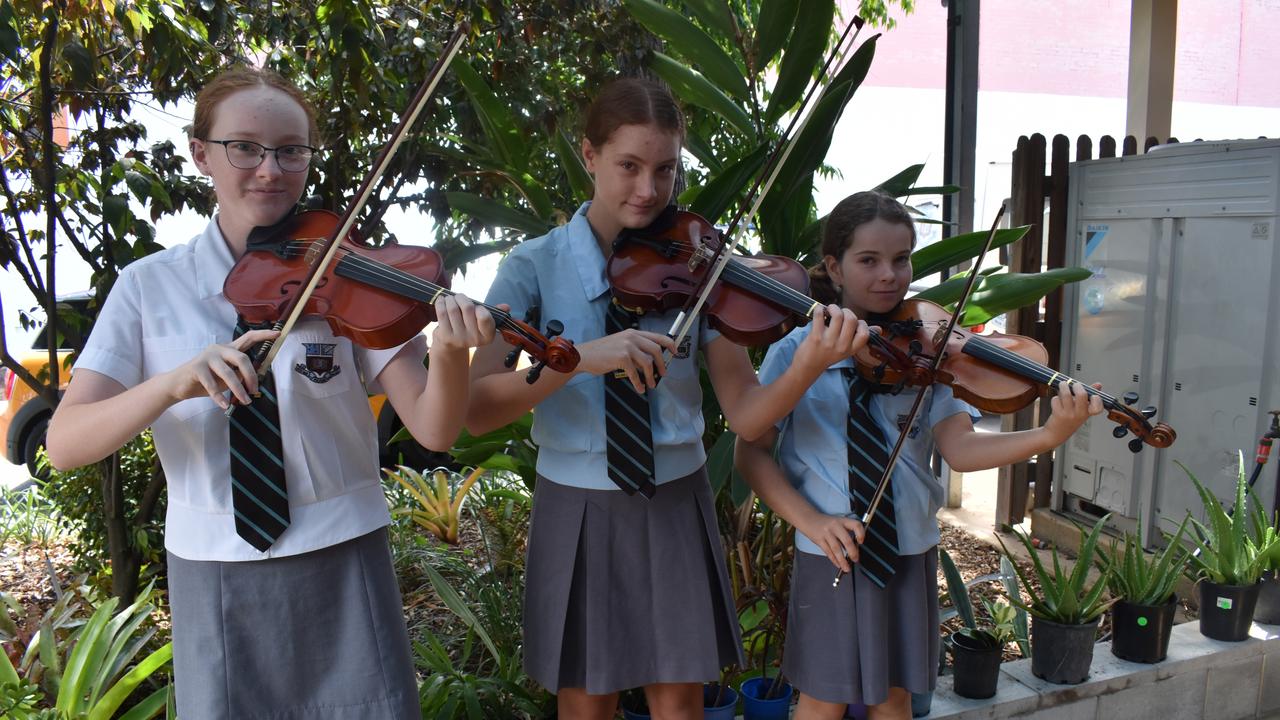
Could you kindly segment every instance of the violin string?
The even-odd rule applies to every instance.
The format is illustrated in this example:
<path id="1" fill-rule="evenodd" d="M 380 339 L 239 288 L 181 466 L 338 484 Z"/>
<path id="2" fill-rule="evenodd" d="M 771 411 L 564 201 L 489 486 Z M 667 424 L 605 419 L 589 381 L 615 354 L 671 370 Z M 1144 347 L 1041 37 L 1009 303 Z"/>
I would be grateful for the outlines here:
<path id="1" fill-rule="evenodd" d="M 384 281 L 391 280 L 399 282 L 402 287 L 432 295 L 442 292 L 449 295 L 454 295 L 453 291 L 441 285 L 429 282 L 393 267 L 341 247 L 339 263 L 345 261 L 360 269 L 373 272 L 372 276 Z M 535 344 L 541 341 L 533 337 L 507 312 L 483 302 L 475 303 L 488 309 L 499 325 Z M 315 241 L 309 240 L 288 242 L 287 248 L 291 251 L 297 251 L 305 248 Z"/>
<path id="2" fill-rule="evenodd" d="M 1056 387 L 1053 383 L 1060 384 L 1064 381 L 1074 382 L 1084 388 L 1087 394 L 1099 396 L 1108 407 L 1114 407 L 1122 405 L 1115 397 L 1062 373 L 1053 370 L 1043 365 L 977 336 L 971 336 L 966 346 L 971 342 L 975 350 L 988 355 L 991 360 L 998 359 L 1004 361 L 998 364 L 1007 369 L 1044 382 L 1052 387 Z"/>

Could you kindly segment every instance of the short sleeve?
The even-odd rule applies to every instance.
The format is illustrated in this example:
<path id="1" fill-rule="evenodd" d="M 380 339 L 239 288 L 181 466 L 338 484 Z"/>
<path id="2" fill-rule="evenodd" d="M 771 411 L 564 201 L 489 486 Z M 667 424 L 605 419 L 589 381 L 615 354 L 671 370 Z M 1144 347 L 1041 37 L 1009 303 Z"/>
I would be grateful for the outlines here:
<path id="1" fill-rule="evenodd" d="M 777 380 L 791 364 L 796 350 L 797 343 L 793 335 L 789 335 L 770 346 L 760 367 L 758 375 L 760 384 L 767 385 Z M 791 415 L 790 412 L 774 424 L 780 433 L 785 431 Z"/>
<path id="2" fill-rule="evenodd" d="M 139 384 L 142 380 L 143 359 L 141 310 L 139 306 L 139 292 L 135 274 L 126 269 L 117 280 L 98 315 L 86 345 L 76 358 L 73 370 L 88 369 L 111 378 L 127 388 Z"/>
<path id="3" fill-rule="evenodd" d="M 949 386 L 940 383 L 932 386 L 933 396 L 929 408 L 930 427 L 934 427 L 944 420 L 954 415 L 963 413 L 969 415 L 973 420 L 981 419 L 981 413 L 970 404 L 956 398 Z"/>
<path id="4" fill-rule="evenodd" d="M 499 266 L 494 279 L 486 296 L 486 305 L 508 304 L 512 317 L 523 318 L 531 307 L 540 305 L 540 292 L 536 270 L 532 258 L 522 245 L 507 256 Z"/>
<path id="5" fill-rule="evenodd" d="M 375 350 L 354 346 L 356 357 L 363 374 L 366 392 L 370 394 L 378 394 L 385 391 L 377 379 L 383 370 L 401 351 L 405 351 L 411 357 L 421 364 L 425 360 L 428 344 L 423 334 L 419 333 L 408 341 L 398 346 L 380 350 Z"/>

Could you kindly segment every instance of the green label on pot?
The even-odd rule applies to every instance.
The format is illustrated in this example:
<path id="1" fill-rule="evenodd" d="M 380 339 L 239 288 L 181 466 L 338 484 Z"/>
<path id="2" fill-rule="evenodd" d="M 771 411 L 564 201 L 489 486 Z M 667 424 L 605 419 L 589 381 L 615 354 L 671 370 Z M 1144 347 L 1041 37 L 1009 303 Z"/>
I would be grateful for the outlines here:
<path id="1" fill-rule="evenodd" d="M 1232 607 L 1232 599 L 1227 597 L 1218 597 L 1216 600 L 1216 604 L 1219 609 L 1226 610 L 1230 610 Z"/>
<path id="2" fill-rule="evenodd" d="M 1137 622 L 1138 626 L 1142 627 L 1146 627 L 1148 623 L 1147 617 L 1143 616 L 1137 617 Z"/>

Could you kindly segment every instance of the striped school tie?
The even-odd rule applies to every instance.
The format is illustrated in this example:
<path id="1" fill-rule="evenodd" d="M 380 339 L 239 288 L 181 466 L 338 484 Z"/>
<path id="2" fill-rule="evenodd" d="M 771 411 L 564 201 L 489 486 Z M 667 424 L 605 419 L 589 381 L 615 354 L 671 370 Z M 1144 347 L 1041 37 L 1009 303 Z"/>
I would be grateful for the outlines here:
<path id="1" fill-rule="evenodd" d="M 230 418 L 230 453 L 233 508 L 237 533 L 259 551 L 266 551 L 290 524 L 290 518 L 284 470 L 278 407 L 273 375 L 269 373 L 259 381 L 259 394 L 249 405 L 236 407 Z M 234 336 L 238 337 L 252 328 L 239 317 Z"/>
<path id="2" fill-rule="evenodd" d="M 849 474 L 849 490 L 852 496 L 851 509 L 860 518 L 864 515 L 875 492 L 888 460 L 888 450 L 883 433 L 870 412 L 873 385 L 857 377 L 855 369 L 845 368 L 844 374 L 849 386 L 849 411 L 847 423 L 847 435 Z M 882 589 L 896 572 L 899 555 L 892 487 L 890 482 L 868 526 L 864 542 L 860 547 L 859 570 Z"/>
<path id="3" fill-rule="evenodd" d="M 637 393 L 625 375 L 620 378 L 614 373 L 605 373 L 604 378 L 608 477 L 621 489 L 630 495 L 638 491 L 647 499 L 655 494 L 653 444 L 648 393 Z M 638 326 L 638 316 L 611 300 L 607 309 L 605 327 L 607 335 Z"/>

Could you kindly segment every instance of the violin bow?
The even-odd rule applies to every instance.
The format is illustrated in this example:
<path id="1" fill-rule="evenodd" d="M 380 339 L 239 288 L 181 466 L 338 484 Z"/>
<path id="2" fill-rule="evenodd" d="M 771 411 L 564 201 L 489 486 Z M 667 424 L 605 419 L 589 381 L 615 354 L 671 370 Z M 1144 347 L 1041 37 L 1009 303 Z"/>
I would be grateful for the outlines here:
<path id="1" fill-rule="evenodd" d="M 793 115 L 778 145 L 771 154 L 762 173 L 758 175 L 750 191 L 729 223 L 714 257 L 712 269 L 705 274 L 702 286 L 676 317 L 668 334 L 678 346 L 690 332 L 717 281 L 733 257 L 736 244 L 734 234 L 744 217 L 755 217 L 763 201 L 785 162 L 789 157 L 803 131 L 814 114 L 821 97 L 810 107 L 810 102 L 818 87 L 829 87 L 828 71 L 835 58 L 841 55 L 851 30 L 855 30 L 850 46 L 855 45 L 864 23 L 861 17 L 854 16 L 825 60 L 818 78 L 809 88 L 801 102 L 801 111 Z M 809 311 L 811 317 L 819 306 L 816 301 Z"/>
<path id="2" fill-rule="evenodd" d="M 259 377 L 265 377 L 283 341 L 302 315 L 307 301 L 337 254 L 342 242 L 355 225 L 358 214 L 372 196 L 376 183 L 384 174 L 418 116 L 434 92 L 449 65 L 457 54 L 464 38 L 469 31 L 469 24 L 463 20 L 457 27 L 445 46 L 441 55 L 418 90 L 409 107 L 375 162 L 373 169 L 365 178 L 343 217 L 338 230 L 327 240 L 328 244 L 319 258 L 313 262 L 306 282 L 302 288 L 289 302 L 284 320 L 276 322 L 272 329 L 279 331 L 280 335 L 273 341 L 264 341 L 254 350 L 252 358 Z M 235 405 L 228 408 L 228 415 Z"/>
<path id="3" fill-rule="evenodd" d="M 963 291 L 947 324 L 940 328 L 935 338 L 935 345 L 928 376 L 934 376 L 943 359 L 943 352 L 951 329 L 955 327 L 963 313 L 977 280 L 982 259 L 991 248 L 1006 207 L 1003 202 L 998 211 L 982 250 L 974 260 L 974 265 L 969 274 Z M 888 482 L 909 432 L 922 405 L 926 388 L 921 388 L 917 393 L 898 438 L 889 456 L 884 470 L 861 521 L 865 529 L 874 518 L 877 509 L 888 486 Z"/>

